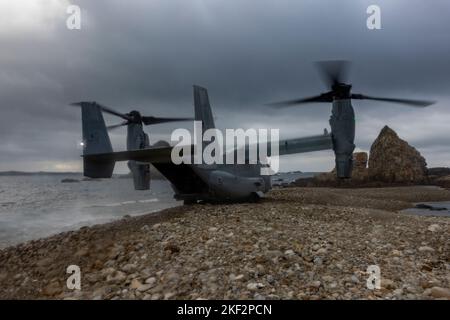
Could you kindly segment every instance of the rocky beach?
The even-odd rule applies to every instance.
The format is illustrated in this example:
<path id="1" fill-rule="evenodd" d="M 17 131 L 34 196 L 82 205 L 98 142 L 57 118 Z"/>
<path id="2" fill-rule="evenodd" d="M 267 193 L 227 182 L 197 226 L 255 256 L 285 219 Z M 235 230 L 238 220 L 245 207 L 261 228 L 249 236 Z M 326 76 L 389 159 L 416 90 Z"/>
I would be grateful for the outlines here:
<path id="1" fill-rule="evenodd" d="M 448 217 L 429 217 L 409 215 L 399 211 L 419 202 L 450 200 L 450 191 L 436 187 L 413 186 L 385 188 L 286 188 L 273 190 L 260 203 L 212 205 L 203 204 L 167 209 L 155 214 L 124 218 L 115 222 L 79 229 L 0 250 L 0 299 L 275 299 L 450 299 L 450 221 Z M 81 270 L 81 290 L 68 290 L 66 267 L 77 264 Z M 381 289 L 367 289 L 368 265 L 379 265 L 381 273 Z"/>

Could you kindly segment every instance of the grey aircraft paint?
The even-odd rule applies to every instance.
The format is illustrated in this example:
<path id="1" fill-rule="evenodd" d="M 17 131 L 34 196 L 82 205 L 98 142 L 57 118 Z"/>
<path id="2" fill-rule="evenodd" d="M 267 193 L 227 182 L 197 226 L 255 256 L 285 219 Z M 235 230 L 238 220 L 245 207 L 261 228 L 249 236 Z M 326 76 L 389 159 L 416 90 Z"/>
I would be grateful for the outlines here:
<path id="1" fill-rule="evenodd" d="M 102 150 L 101 143 L 110 144 L 104 124 L 94 125 L 83 125 L 83 135 L 88 135 L 92 132 L 102 131 L 105 139 L 101 140 L 89 141 L 95 145 L 86 147 L 84 154 L 85 175 L 106 178 L 111 178 L 112 172 L 101 170 L 97 172 L 88 169 L 95 165 L 96 169 L 104 165 L 109 167 L 117 161 L 133 161 L 151 163 L 171 182 L 176 199 L 183 200 L 187 203 L 194 203 L 200 200 L 213 202 L 234 201 L 253 201 L 260 198 L 272 188 L 270 176 L 261 174 L 261 168 L 265 165 L 260 162 L 256 164 L 186 164 L 174 165 L 171 160 L 171 153 L 172 147 L 167 143 L 160 143 L 151 147 L 141 148 L 142 144 L 136 143 L 143 132 L 142 126 L 129 127 L 128 147 L 135 149 L 119 152 L 103 152 L 93 153 L 86 150 Z M 280 148 L 279 155 L 333 149 L 333 141 L 332 136 L 326 132 L 322 135 L 279 141 Z M 194 85 L 194 99 L 196 120 L 202 121 L 205 128 L 210 129 L 215 127 L 211 110 L 207 89 Z M 102 108 L 82 109 L 89 112 L 92 118 L 100 117 Z M 340 134 L 333 139 L 341 139 Z M 269 157 L 272 153 L 269 147 L 268 153 Z"/>

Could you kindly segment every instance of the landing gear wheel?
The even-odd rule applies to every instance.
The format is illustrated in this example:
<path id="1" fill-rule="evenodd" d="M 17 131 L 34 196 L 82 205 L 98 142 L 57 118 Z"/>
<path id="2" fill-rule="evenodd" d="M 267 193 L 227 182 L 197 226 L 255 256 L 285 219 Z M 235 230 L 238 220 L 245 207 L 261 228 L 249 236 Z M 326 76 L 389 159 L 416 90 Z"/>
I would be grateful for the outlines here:
<path id="1" fill-rule="evenodd" d="M 252 193 L 249 198 L 249 202 L 254 203 L 256 203 L 260 201 L 260 196 L 258 194 L 254 193 Z"/>

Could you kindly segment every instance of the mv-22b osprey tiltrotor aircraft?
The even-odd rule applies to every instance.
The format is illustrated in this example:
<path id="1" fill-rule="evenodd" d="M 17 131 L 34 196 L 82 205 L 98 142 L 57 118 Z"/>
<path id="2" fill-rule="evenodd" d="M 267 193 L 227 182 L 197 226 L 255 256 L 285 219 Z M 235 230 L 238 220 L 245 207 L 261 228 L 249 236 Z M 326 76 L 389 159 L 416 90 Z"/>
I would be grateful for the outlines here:
<path id="1" fill-rule="evenodd" d="M 143 190 L 150 188 L 150 176 L 148 172 L 148 167 L 143 167 L 150 163 L 169 180 L 175 193 L 174 197 L 187 203 L 195 203 L 199 201 L 215 202 L 242 201 L 254 201 L 258 199 L 271 189 L 271 180 L 269 175 L 261 175 L 261 168 L 268 165 L 261 162 L 254 164 L 192 164 L 174 164 L 171 159 L 172 146 L 167 143 L 158 143 L 152 146 L 148 145 L 148 138 L 143 131 L 142 126 L 137 120 L 138 125 L 129 119 L 131 115 L 124 115 L 111 109 L 94 102 L 82 102 L 74 104 L 80 106 L 82 111 L 83 153 L 84 175 L 93 178 L 111 178 L 116 161 L 131 161 L 130 169 L 134 170 L 133 176 L 136 189 Z M 308 152 L 322 150 L 333 149 L 333 142 L 330 134 L 326 132 L 320 135 L 279 141 L 279 155 Z M 136 144 L 128 144 L 128 151 L 113 152 L 110 140 L 104 120 L 102 111 L 124 118 L 125 122 L 120 125 L 128 125 L 128 134 L 127 141 L 141 141 L 144 136 L 144 143 Z M 201 121 L 203 131 L 215 127 L 207 90 L 198 86 L 194 86 L 195 121 Z"/>
<path id="2" fill-rule="evenodd" d="M 150 177 L 148 167 L 149 162 L 170 181 L 175 193 L 174 197 L 187 203 L 195 203 L 199 201 L 217 202 L 232 201 L 253 201 L 258 199 L 271 189 L 270 175 L 261 175 L 261 168 L 268 165 L 266 161 L 260 161 L 255 164 L 178 164 L 172 162 L 171 155 L 173 147 L 166 143 L 160 143 L 150 146 L 146 135 L 143 131 L 141 122 L 146 124 L 144 118 L 138 113 L 125 115 L 93 102 L 76 103 L 81 106 L 82 112 L 84 150 L 83 154 L 84 168 L 84 175 L 93 178 L 111 178 L 116 161 L 130 161 L 129 166 L 133 173 L 135 188 L 141 190 L 150 189 Z M 338 178 L 351 178 L 355 132 L 355 118 L 350 99 L 364 99 L 394 102 L 421 107 L 430 105 L 434 102 L 403 99 L 379 98 L 350 93 L 351 86 L 343 82 L 345 62 L 328 62 L 319 64 L 332 91 L 310 98 L 293 100 L 275 104 L 283 106 L 311 102 L 332 102 L 332 114 L 330 119 L 331 133 L 326 132 L 321 135 L 279 141 L 279 155 L 293 154 L 332 149 L 335 154 L 336 169 Z M 128 151 L 113 152 L 105 123 L 102 114 L 102 110 L 126 119 L 121 125 L 128 125 Z M 207 90 L 198 86 L 194 86 L 195 121 L 202 121 L 203 132 L 215 127 L 208 96 Z M 143 140 L 138 137 L 145 137 L 145 143 L 129 143 Z M 179 118 L 174 121 L 187 120 L 184 118 Z"/>

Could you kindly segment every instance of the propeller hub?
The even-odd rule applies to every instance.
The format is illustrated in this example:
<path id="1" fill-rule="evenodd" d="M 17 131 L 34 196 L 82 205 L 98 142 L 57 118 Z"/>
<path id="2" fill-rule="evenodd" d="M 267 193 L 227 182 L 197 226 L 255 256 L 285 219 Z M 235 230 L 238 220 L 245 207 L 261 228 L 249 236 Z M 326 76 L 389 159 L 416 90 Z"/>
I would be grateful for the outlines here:
<path id="1" fill-rule="evenodd" d="M 332 86 L 333 95 L 333 99 L 338 100 L 346 99 L 350 99 L 351 95 L 351 91 L 352 85 L 341 83 L 337 83 Z"/>
<path id="2" fill-rule="evenodd" d="M 131 119 L 131 121 L 130 122 L 139 124 L 142 123 L 142 117 L 139 111 L 134 110 L 127 114 Z"/>

